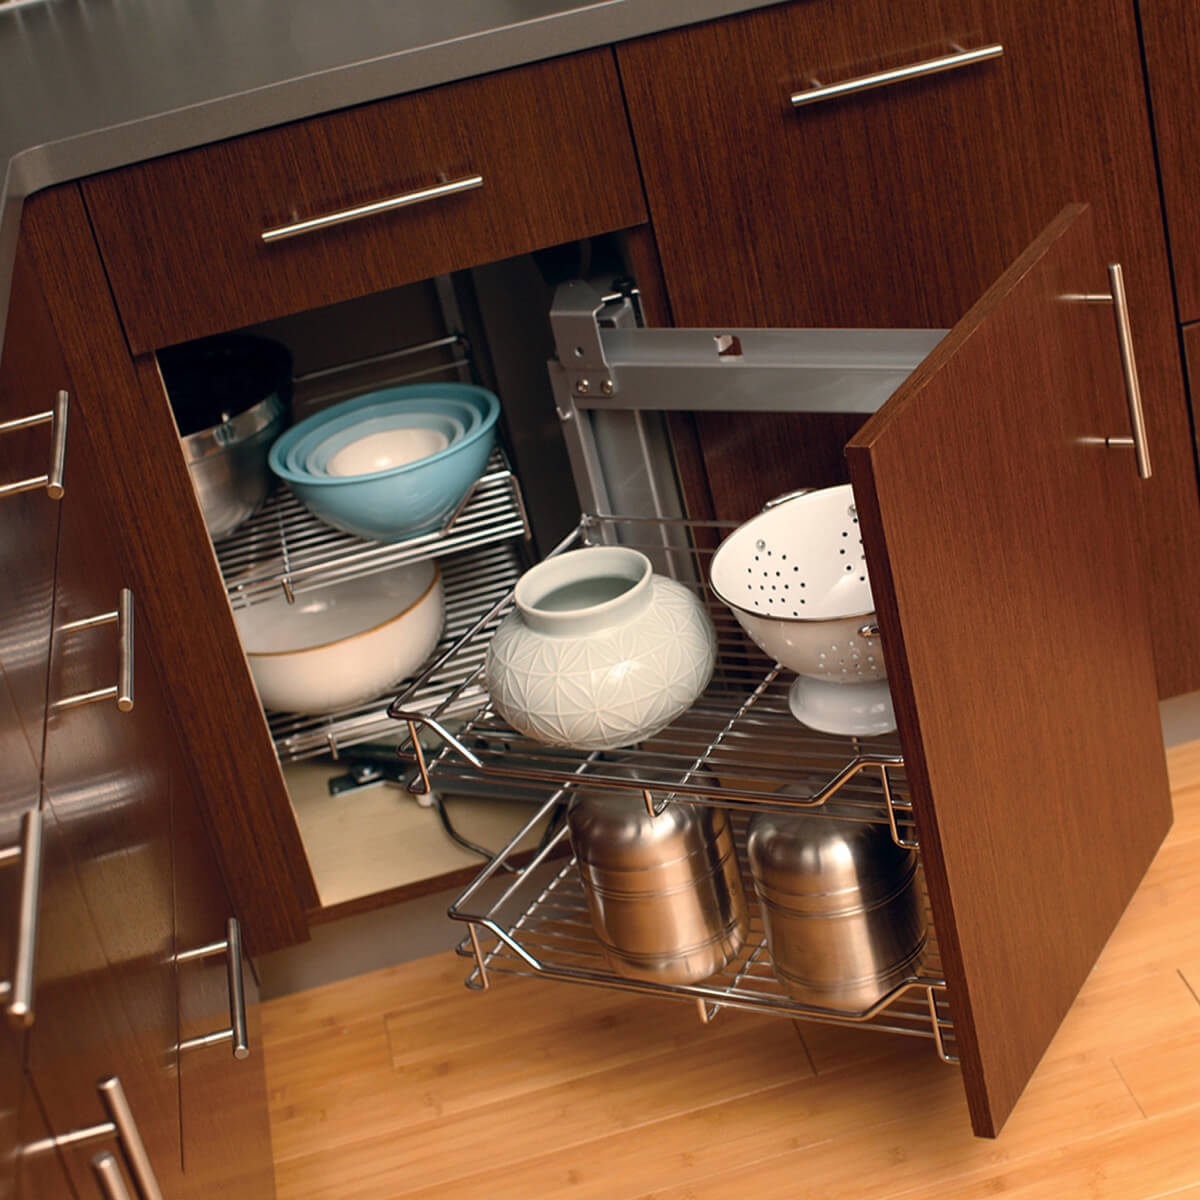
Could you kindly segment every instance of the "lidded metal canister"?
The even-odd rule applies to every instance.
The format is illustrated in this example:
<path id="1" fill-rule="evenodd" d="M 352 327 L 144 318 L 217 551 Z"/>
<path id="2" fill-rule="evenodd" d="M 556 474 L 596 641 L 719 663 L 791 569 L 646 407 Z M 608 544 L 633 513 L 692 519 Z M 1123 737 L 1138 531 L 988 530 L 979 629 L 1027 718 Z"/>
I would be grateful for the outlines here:
<path id="1" fill-rule="evenodd" d="M 867 1010 L 916 970 L 927 933 L 916 884 L 917 854 L 896 845 L 886 826 L 838 816 L 838 807 L 827 803 L 822 813 L 760 813 L 751 820 L 748 833 L 748 854 L 776 975 L 791 998 L 806 1004 L 849 1012 Z"/>
<path id="2" fill-rule="evenodd" d="M 581 791 L 574 797 L 568 811 L 568 827 L 595 932 L 613 971 L 627 978 L 668 983 L 687 983 L 704 979 L 722 969 L 741 950 L 748 927 L 747 907 L 731 830 L 726 812 L 705 806 L 669 802 L 658 815 L 650 815 L 640 793 Z"/>

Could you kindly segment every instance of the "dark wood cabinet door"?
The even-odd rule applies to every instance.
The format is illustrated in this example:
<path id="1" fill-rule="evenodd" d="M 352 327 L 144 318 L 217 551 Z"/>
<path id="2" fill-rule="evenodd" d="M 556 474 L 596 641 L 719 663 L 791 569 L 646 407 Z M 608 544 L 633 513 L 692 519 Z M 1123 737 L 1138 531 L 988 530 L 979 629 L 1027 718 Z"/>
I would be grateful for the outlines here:
<path id="1" fill-rule="evenodd" d="M 135 577 L 142 646 L 155 649 L 155 664 L 176 710 L 186 716 L 187 738 L 183 743 L 219 858 L 254 954 L 303 941 L 307 930 L 306 910 L 319 902 L 275 752 L 237 636 L 229 604 L 180 447 L 175 426 L 152 356 L 131 362 L 77 185 L 43 190 L 26 201 L 22 223 L 79 395 L 78 407 L 89 420 L 88 436 L 113 498 L 113 532 Z"/>
<path id="2" fill-rule="evenodd" d="M 17 722 L 40 769 L 58 521 L 61 502 L 52 498 L 44 487 L 0 496 L 0 683 L 10 694 Z M 59 390 L 70 390 L 70 381 L 25 247 L 19 247 L 14 270 L 12 296 L 0 365 L 0 425 L 54 410 Z M 52 425 L 41 423 L 0 433 L 0 488 L 47 474 L 51 465 Z M 7 755 L 0 763 L 0 775 L 6 771 Z"/>
<path id="3" fill-rule="evenodd" d="M 1066 210 L 969 313 L 849 444 L 847 451 L 954 1017 L 973 1126 L 981 1135 L 998 1132 L 1170 826 L 1171 814 L 1148 634 L 1133 536 L 1136 477 L 1128 455 L 1105 447 L 1102 438 L 1124 421 L 1119 362 L 1106 334 L 1107 313 L 1071 297 L 1102 289 L 1103 263 L 1086 208 Z"/>
<path id="4" fill-rule="evenodd" d="M 1200 624 L 1190 618 L 1200 579 L 1200 517 L 1190 421 L 1183 387 L 1134 12 L 1124 0 L 1037 5 L 1030 0 L 935 0 L 917 5 L 871 0 L 806 0 L 621 45 L 618 59 L 676 325 L 949 328 L 1066 203 L 1082 200 L 1094 206 L 1100 254 L 1125 265 L 1155 476 L 1140 493 L 1146 568 L 1161 695 L 1200 687 Z M 837 465 L 846 429 L 807 430 L 805 448 L 774 418 L 700 417 L 699 427 L 717 515 L 744 519 L 766 498 L 801 484 L 831 482 L 819 473 Z M 827 84 L 989 43 L 1003 44 L 1003 56 L 972 66 L 793 110 L 789 97 L 817 79 Z M 815 443 L 827 446 L 808 479 L 799 477 Z"/>
<path id="5" fill-rule="evenodd" d="M 166 1061 L 148 1065 L 144 1060 L 145 1040 L 130 1024 L 118 980 L 110 968 L 77 873 L 71 837 L 48 808 L 45 812 L 44 851 L 36 975 L 36 1019 L 28 1034 L 27 1066 L 55 1136 L 104 1123 L 107 1114 L 98 1091 L 99 1082 L 113 1075 L 119 1078 L 157 1180 L 167 1196 L 177 1195 L 180 1184 L 179 1122 L 174 1073 Z M 112 1140 L 75 1145 L 61 1154 L 75 1190 L 83 1198 L 98 1194 L 89 1164 L 99 1149 L 118 1150 Z"/>
<path id="6" fill-rule="evenodd" d="M 228 939 L 227 923 L 233 913 L 186 774 L 172 772 L 176 852 L 175 865 L 176 935 L 182 958 L 177 966 L 182 1050 L 179 1063 L 184 1195 L 201 1200 L 218 1195 L 228 1200 L 271 1200 L 275 1193 L 257 983 L 248 957 L 241 962 L 249 1056 L 243 1059 L 234 1058 L 232 1041 L 188 1047 L 187 1042 L 230 1028 L 233 1016 L 224 953 L 189 960 L 188 952 Z"/>
<path id="7" fill-rule="evenodd" d="M 1181 321 L 1200 320 L 1200 200 L 1195 181 L 1195 165 L 1200 149 L 1195 113 L 1200 104 L 1200 26 L 1193 6 L 1184 0 L 1138 0 L 1156 143 L 1179 314 Z"/>
<path id="8" fill-rule="evenodd" d="M 43 785 L 45 807 L 55 815 L 64 855 L 73 868 L 114 989 L 133 1034 L 135 1052 L 153 1089 L 155 1110 L 177 1114 L 176 1047 L 178 1037 L 174 966 L 171 818 L 164 698 L 137 620 L 136 593 L 127 616 L 95 625 L 88 623 L 104 614 L 119 614 L 126 580 L 111 534 L 114 525 L 111 506 L 82 412 L 76 411 L 66 458 L 73 489 L 64 499 L 61 519 Z M 129 706 L 116 693 L 130 681 Z M 132 680 L 121 680 L 132 660 Z"/>

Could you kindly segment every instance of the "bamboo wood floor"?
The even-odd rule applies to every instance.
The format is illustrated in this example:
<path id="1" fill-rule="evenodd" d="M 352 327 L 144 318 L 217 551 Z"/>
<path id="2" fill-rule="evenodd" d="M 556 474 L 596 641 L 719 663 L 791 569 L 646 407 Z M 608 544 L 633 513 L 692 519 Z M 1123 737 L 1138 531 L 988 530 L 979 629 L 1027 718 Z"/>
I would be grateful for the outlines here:
<path id="1" fill-rule="evenodd" d="M 487 994 L 463 989 L 464 960 L 443 954 L 265 1004 L 264 1039 L 279 1200 L 521 1200 L 558 1195 L 590 1200 L 877 1200 L 960 1200 L 999 1195 L 1018 1200 L 1200 1200 L 1200 741 L 1170 751 L 1176 824 L 999 1140 L 973 1139 L 957 1070 L 938 1062 L 930 1041 L 816 1025 L 797 1029 L 782 1019 L 725 1011 L 705 1028 L 690 1006 L 545 981 L 498 978 Z"/>

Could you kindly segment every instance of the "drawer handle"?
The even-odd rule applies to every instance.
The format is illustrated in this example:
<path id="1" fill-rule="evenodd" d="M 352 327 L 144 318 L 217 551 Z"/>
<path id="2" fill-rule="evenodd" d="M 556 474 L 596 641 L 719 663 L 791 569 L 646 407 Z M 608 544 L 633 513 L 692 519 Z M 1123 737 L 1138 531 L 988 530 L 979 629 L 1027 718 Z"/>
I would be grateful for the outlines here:
<path id="1" fill-rule="evenodd" d="M 419 204 L 482 187 L 483 176 L 476 174 L 370 203 L 263 231 L 261 237 L 262 242 L 270 243 L 332 226 L 338 225 L 390 211 Z"/>
<path id="2" fill-rule="evenodd" d="M 0 434 L 47 423 L 51 424 L 51 448 L 49 468 L 46 474 L 0 486 L 0 497 L 22 493 L 44 487 L 50 498 L 58 500 L 64 496 L 64 475 L 69 394 L 66 390 L 59 390 L 56 396 L 54 408 L 25 417 L 0 423 Z"/>
<path id="3" fill-rule="evenodd" d="M 1001 56 L 1003 52 L 1003 44 L 992 44 L 972 50 L 962 50 L 902 67 L 886 70 L 831 85 L 816 85 L 790 95 L 791 104 L 797 108 L 842 97 L 872 89 L 960 68 Z"/>
<path id="4" fill-rule="evenodd" d="M 115 1156 L 109 1151 L 102 1151 L 92 1159 L 91 1166 L 105 1200 L 134 1200 L 126 1185 Z"/>
<path id="5" fill-rule="evenodd" d="M 113 623 L 117 624 L 119 663 L 117 684 L 90 692 L 77 694 L 55 702 L 53 708 L 55 712 L 115 697 L 118 710 L 127 714 L 134 709 L 134 611 L 133 594 L 127 587 L 120 591 L 118 609 L 95 616 L 66 623 L 60 629 L 59 633 L 69 633 Z"/>
<path id="6" fill-rule="evenodd" d="M 162 1193 L 123 1088 L 118 1077 L 110 1076 L 100 1081 L 97 1088 L 108 1117 L 107 1121 L 28 1144 L 23 1149 L 22 1154 L 32 1155 L 54 1151 L 115 1137 L 124 1154 L 140 1200 L 164 1200 Z M 123 1199 L 129 1195 L 115 1160 L 110 1167 L 104 1154 L 99 1154 L 91 1164 L 107 1196 Z M 120 1190 L 107 1190 L 115 1178 Z"/>
<path id="7" fill-rule="evenodd" d="M 16 947 L 11 981 L 0 982 L 0 996 L 5 1000 L 5 1011 L 8 1022 L 15 1029 L 29 1028 L 34 1022 L 34 988 L 43 839 L 43 813 L 37 808 L 28 810 L 23 815 L 20 845 L 9 847 L 0 854 L 0 864 L 21 859 L 22 873 L 17 921 Z"/>
<path id="8" fill-rule="evenodd" d="M 231 1040 L 234 1059 L 242 1060 L 248 1058 L 250 1053 L 248 1040 L 243 970 L 242 942 L 239 921 L 232 917 L 227 921 L 227 939 L 177 954 L 176 963 L 186 963 L 221 954 L 225 954 L 230 1015 L 230 1028 L 183 1041 L 178 1046 L 180 1052 L 217 1045 Z"/>
<path id="9" fill-rule="evenodd" d="M 1134 448 L 1139 478 L 1146 480 L 1152 476 L 1141 392 L 1134 349 L 1121 263 L 1110 263 L 1108 272 L 1128 406 L 1132 438 L 1109 438 L 1109 446 L 1130 446 Z"/>

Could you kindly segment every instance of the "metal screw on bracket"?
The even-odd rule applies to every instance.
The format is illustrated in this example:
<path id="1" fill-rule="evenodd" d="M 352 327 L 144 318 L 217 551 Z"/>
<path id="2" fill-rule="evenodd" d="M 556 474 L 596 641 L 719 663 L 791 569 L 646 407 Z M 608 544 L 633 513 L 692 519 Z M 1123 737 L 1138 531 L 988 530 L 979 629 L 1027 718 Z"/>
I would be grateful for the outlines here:
<path id="1" fill-rule="evenodd" d="M 601 384 L 601 393 L 606 396 L 613 396 L 615 389 L 614 382 L 610 379 L 604 379 Z"/>
<path id="2" fill-rule="evenodd" d="M 590 381 L 585 378 L 577 380 L 575 390 L 577 394 L 584 395 L 588 394 L 590 390 Z"/>

